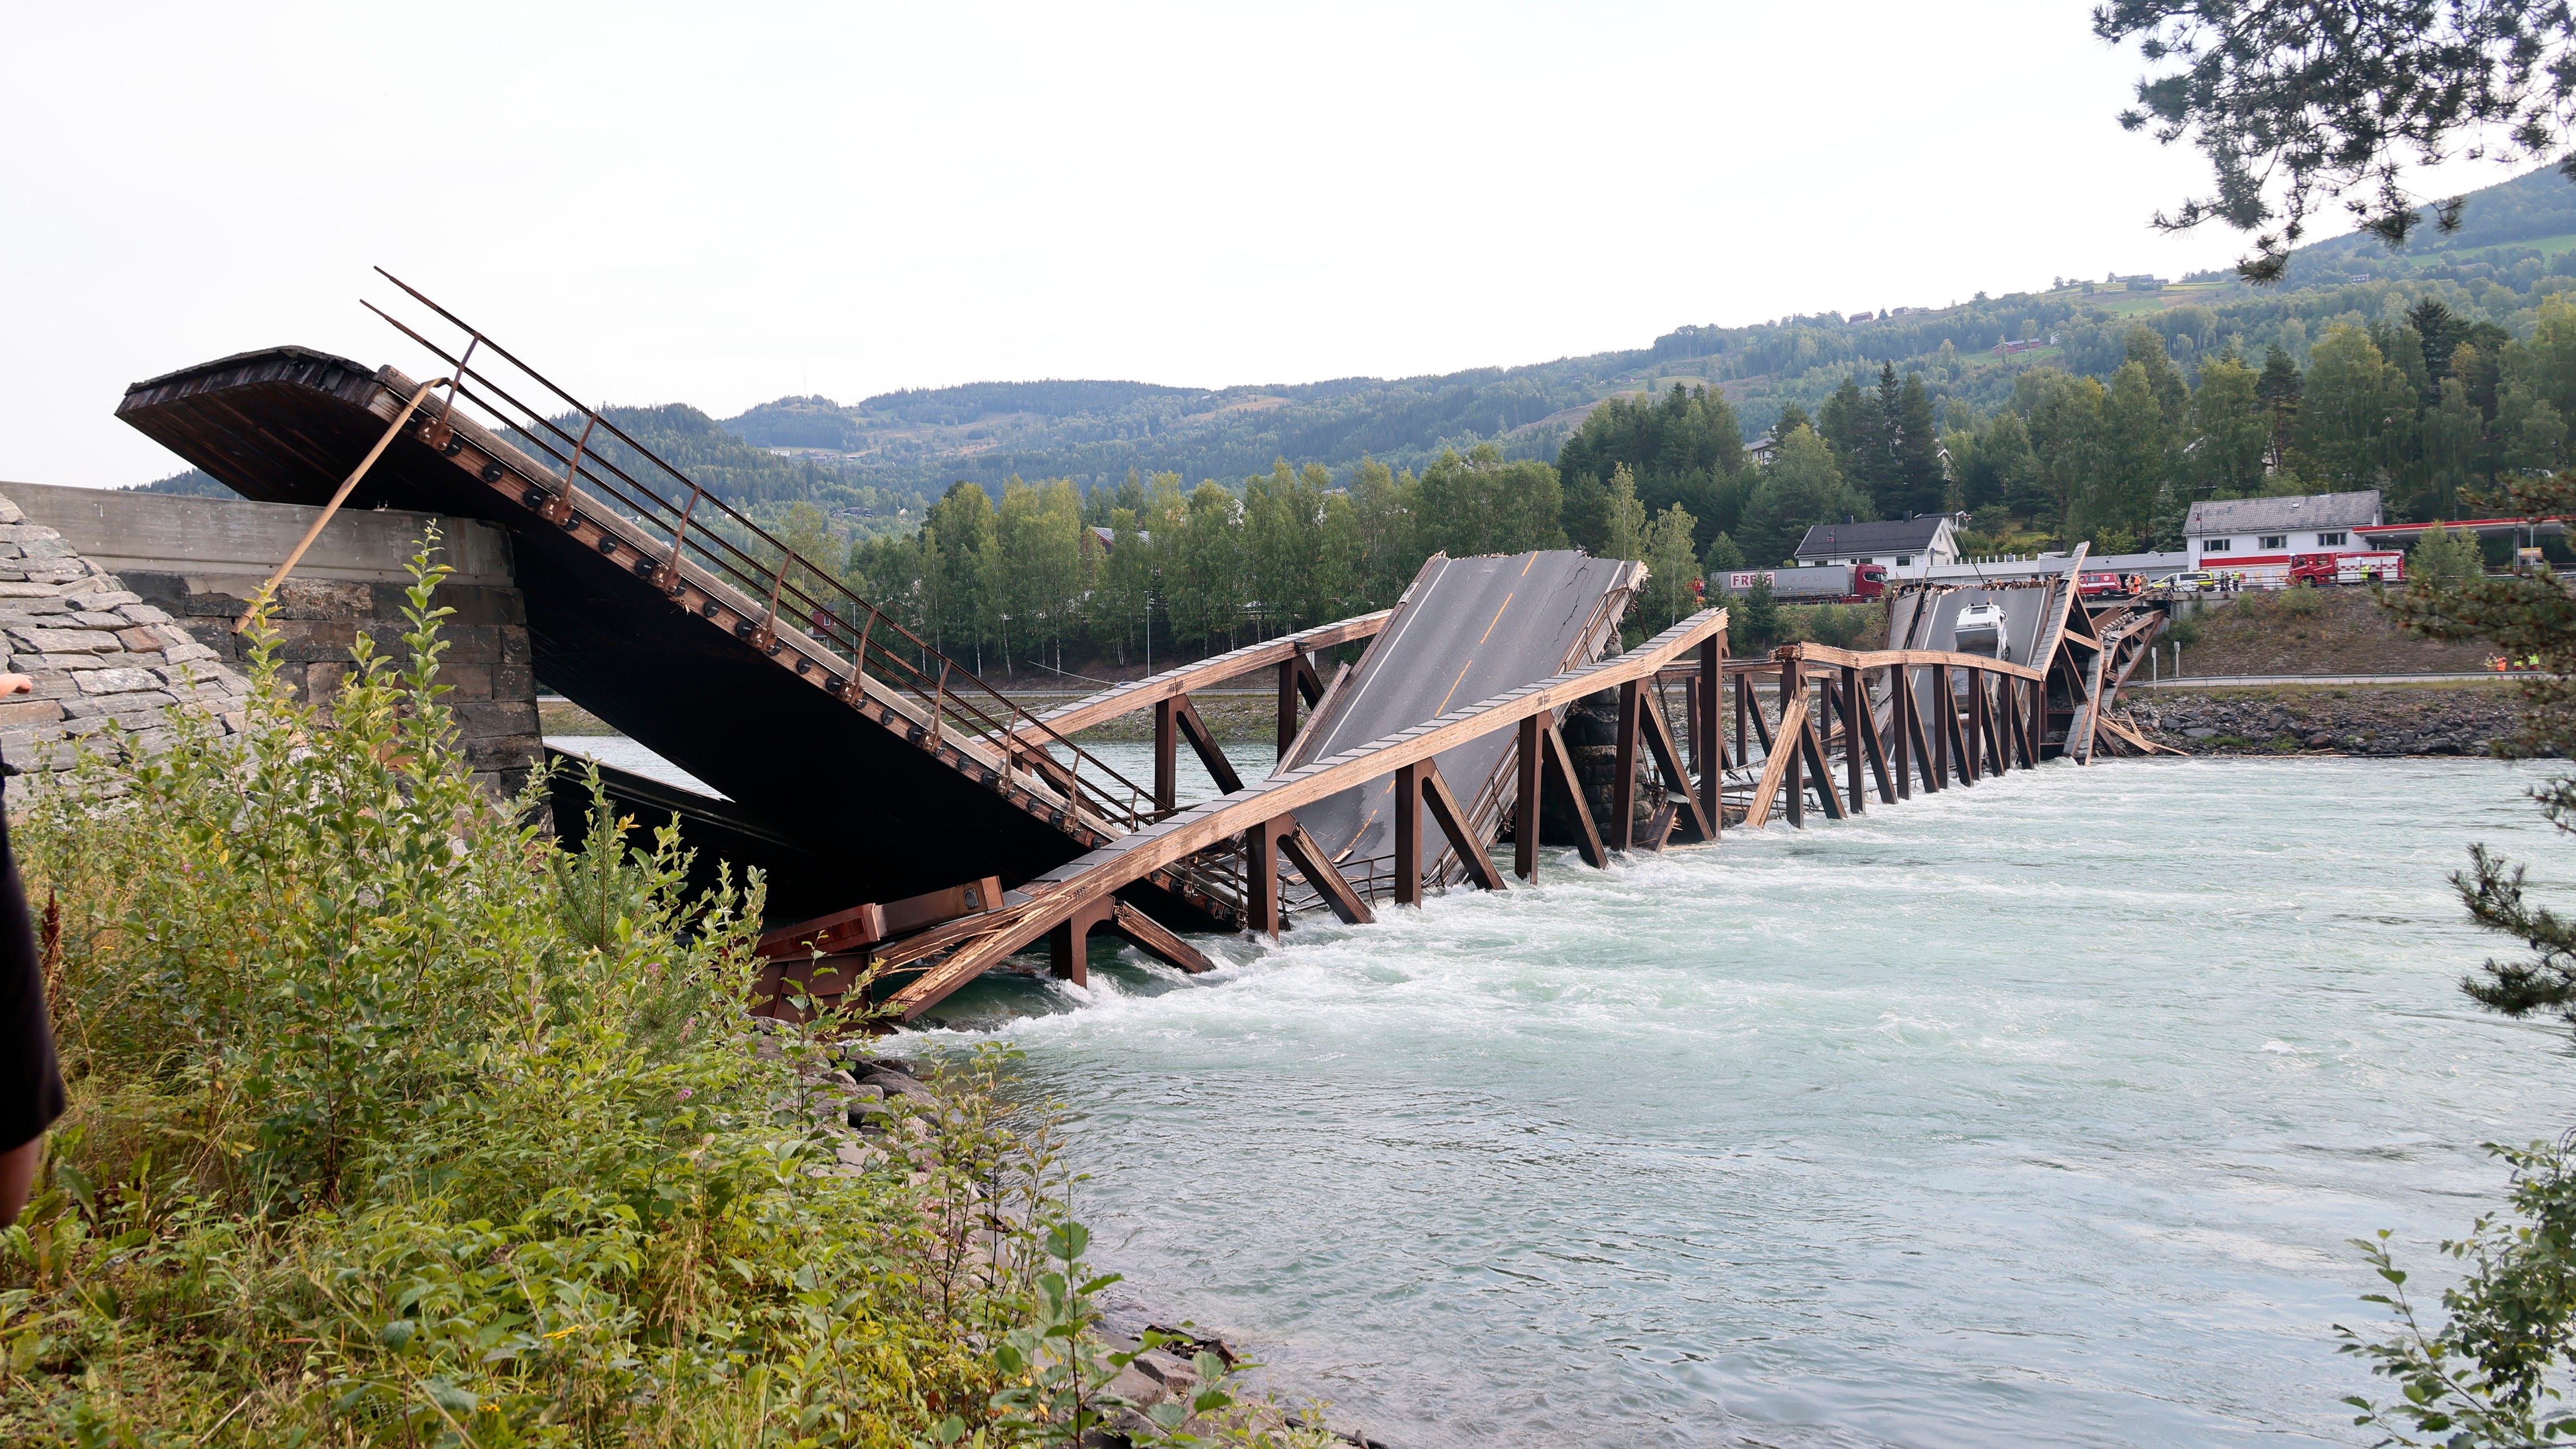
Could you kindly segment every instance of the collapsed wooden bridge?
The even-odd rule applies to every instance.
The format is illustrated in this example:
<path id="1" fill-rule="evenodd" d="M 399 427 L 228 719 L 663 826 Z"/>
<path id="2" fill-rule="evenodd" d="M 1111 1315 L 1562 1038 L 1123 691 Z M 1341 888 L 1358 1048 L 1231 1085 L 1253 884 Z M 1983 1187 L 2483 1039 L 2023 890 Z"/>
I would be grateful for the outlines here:
<path id="1" fill-rule="evenodd" d="M 1621 653 L 1619 624 L 1644 577 L 1642 566 L 1564 551 L 1430 562 L 1394 608 L 1262 642 L 1034 716 L 463 322 L 407 286 L 402 290 L 460 336 L 449 348 L 387 316 L 447 370 L 429 383 L 295 347 L 238 355 L 134 385 L 118 415 L 250 498 L 397 507 L 490 519 L 512 532 L 538 675 L 575 701 L 726 795 L 727 837 L 794 855 L 800 920 L 766 936 L 762 1011 L 798 1018 L 865 994 L 905 1022 L 1042 941 L 1056 976 L 1085 981 L 1088 936 L 1104 929 L 1184 972 L 1210 969 L 1190 933 L 1281 930 L 1305 912 L 1356 923 L 1454 884 L 1495 891 L 1535 880 L 1550 842 L 1599 869 L 1623 852 L 1716 844 L 1726 829 L 1849 815 L 2054 759 L 2153 751 L 2110 707 L 2163 623 L 2158 611 L 2086 608 L 2077 595 L 2080 548 L 2060 577 L 1987 589 L 1915 589 L 1893 601 L 1886 650 L 1860 652 L 1793 643 L 1759 659 L 1729 659 L 1725 610 L 1708 609 Z M 1257 675 L 1276 678 L 1278 768 L 1247 784 L 1197 714 L 1192 694 Z M 1155 725 L 1151 781 L 1132 781 L 1073 741 L 1079 731 L 1150 709 Z M 1610 743 L 1588 769 L 1564 730 L 1575 708 L 1607 711 Z M 1183 743 L 1220 793 L 1184 810 L 1176 801 Z M 1318 660 L 1350 645 L 1361 654 L 1326 677 Z"/>

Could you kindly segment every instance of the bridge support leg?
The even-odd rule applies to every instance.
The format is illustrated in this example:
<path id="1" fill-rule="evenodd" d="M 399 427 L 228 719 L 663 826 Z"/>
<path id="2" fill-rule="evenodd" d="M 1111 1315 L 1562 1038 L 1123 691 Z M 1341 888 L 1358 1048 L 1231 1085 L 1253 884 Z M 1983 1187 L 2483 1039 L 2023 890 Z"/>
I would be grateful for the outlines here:
<path id="1" fill-rule="evenodd" d="M 1542 806 L 1542 769 L 1543 751 L 1540 721 L 1534 716 L 1518 724 L 1515 821 L 1515 872 L 1524 882 L 1536 882 L 1540 814 Z"/>
<path id="2" fill-rule="evenodd" d="M 1298 700 L 1296 665 L 1300 660 L 1293 658 L 1278 666 L 1276 736 L 1278 758 L 1284 759 L 1294 741 L 1297 730 Z"/>
<path id="3" fill-rule="evenodd" d="M 1978 709 L 1978 722 L 1982 745 L 1991 760 L 1990 774 L 2001 775 L 2010 769 L 2010 761 L 1999 719 L 2000 710 L 1995 697 L 1999 689 L 2008 694 L 2010 682 L 2008 677 L 1996 675 L 1980 683 Z"/>
<path id="4" fill-rule="evenodd" d="M 1398 905 L 1420 906 L 1422 898 L 1420 834 L 1422 807 L 1422 763 L 1401 766 L 1395 773 L 1391 807 L 1395 829 L 1393 869 L 1395 900 Z"/>
<path id="5" fill-rule="evenodd" d="M 1154 704 L 1154 772 L 1153 777 L 1154 807 L 1157 814 L 1168 814 L 1176 808 L 1176 785 L 1178 730 L 1177 723 L 1177 699 L 1164 699 Z"/>
<path id="6" fill-rule="evenodd" d="M 1932 789 L 1946 788 L 1950 781 L 1952 764 L 1949 741 L 1955 721 L 1955 701 L 1952 692 L 1949 666 L 1936 664 L 1930 667 L 1930 692 L 1933 697 L 1935 714 L 1929 725 L 1927 763 L 1932 773 Z"/>
<path id="7" fill-rule="evenodd" d="M 1278 841 L 1284 830 L 1294 828 L 1293 819 L 1266 821 L 1247 829 L 1242 837 L 1245 868 L 1246 906 L 1245 930 L 1276 938 L 1280 935 L 1281 915 Z"/>
<path id="8" fill-rule="evenodd" d="M 1298 707 L 1301 694 L 1309 708 L 1320 702 L 1322 690 L 1320 680 L 1308 656 L 1301 651 L 1279 665 L 1277 709 L 1277 748 L 1279 757 L 1283 760 L 1293 744 L 1298 732 Z"/>
<path id="9" fill-rule="evenodd" d="M 1915 760 L 1917 774 L 1927 793 L 1937 793 L 1944 785 L 1943 774 L 1936 759 L 1933 734 L 1927 729 L 1921 694 L 1937 692 L 1943 685 L 1937 674 L 1927 666 L 1924 690 L 1919 692 L 1909 689 L 1908 712 L 1908 736 Z"/>
<path id="10" fill-rule="evenodd" d="M 1615 772 L 1612 795 L 1612 819 L 1605 843 L 1608 849 L 1624 853 L 1632 851 L 1641 702 L 1639 681 L 1630 681 L 1620 685 L 1616 709 L 1616 739 Z"/>
<path id="11" fill-rule="evenodd" d="M 1789 822 L 1794 827 L 1803 828 L 1804 800 L 1804 781 L 1800 756 L 1802 741 L 1792 730 L 1790 713 L 1792 702 L 1802 702 L 1804 682 L 1799 660 L 1782 658 L 1779 662 L 1779 698 L 1782 722 L 1779 734 L 1770 745 L 1773 750 L 1787 752 L 1782 794 Z"/>
<path id="12" fill-rule="evenodd" d="M 1109 922 L 1115 910 L 1115 897 L 1104 897 L 1086 904 L 1063 922 L 1051 929 L 1048 937 L 1051 975 L 1077 985 L 1087 985 L 1087 937 L 1093 929 Z"/>
<path id="13" fill-rule="evenodd" d="M 1739 676 L 1732 691 L 1735 717 L 1735 765 L 1739 768 L 1750 768 L 1749 750 L 1755 737 L 1755 727 L 1748 721 L 1748 714 L 1758 721 L 1758 711 L 1752 707 L 1750 699 L 1751 680 L 1749 676 Z"/>
<path id="14" fill-rule="evenodd" d="M 1874 735 L 1874 726 L 1870 725 L 1858 667 L 1846 666 L 1841 669 L 1841 695 L 1839 703 L 1846 768 L 1849 812 L 1856 815 L 1865 809 L 1865 795 L 1862 735 L 1865 731 Z"/>
<path id="15" fill-rule="evenodd" d="M 1910 666 L 1899 663 L 1889 667 L 1891 694 L 1890 732 L 1892 761 L 1897 798 L 1911 800 L 1915 756 L 1911 738 L 1916 731 L 1910 725 L 1915 704 L 1912 673 Z"/>
<path id="16" fill-rule="evenodd" d="M 1995 772 L 1986 767 L 1986 670 L 1971 668 L 1968 672 L 1968 718 L 1960 722 L 1960 742 L 1969 747 L 1960 751 L 1968 762 L 1961 766 L 1971 781 L 1980 781 Z"/>
<path id="17" fill-rule="evenodd" d="M 2022 724 L 2026 734 L 2024 768 L 2034 768 L 2040 759 L 2045 717 L 2046 682 L 2044 677 L 2038 680 L 2025 682 L 2026 700 Z"/>
<path id="18" fill-rule="evenodd" d="M 1693 683 L 1697 704 L 1693 753 L 1701 772 L 1699 802 L 1706 825 L 1706 838 L 1713 841 L 1722 833 L 1723 821 L 1721 796 L 1726 749 L 1720 712 L 1725 638 L 1723 633 L 1699 645 L 1699 673 Z"/>

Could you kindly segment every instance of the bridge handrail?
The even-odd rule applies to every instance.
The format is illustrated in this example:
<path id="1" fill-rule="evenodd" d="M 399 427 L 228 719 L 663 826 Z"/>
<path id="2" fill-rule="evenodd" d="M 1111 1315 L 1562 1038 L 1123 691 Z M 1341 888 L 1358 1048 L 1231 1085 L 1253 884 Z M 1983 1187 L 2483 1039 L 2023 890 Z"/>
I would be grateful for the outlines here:
<path id="1" fill-rule="evenodd" d="M 1066 792 L 1070 805 L 1130 831 L 1151 820 L 1152 795 L 944 654 L 847 586 L 830 570 L 813 563 L 491 339 L 408 284 L 379 268 L 387 280 L 500 357 L 585 420 L 585 438 L 577 439 L 487 375 L 378 308 L 369 308 L 440 359 L 459 367 L 459 393 L 562 469 L 561 487 L 588 484 L 626 512 L 631 523 L 661 535 L 673 567 L 685 555 L 757 602 L 773 639 L 782 616 L 799 632 L 846 651 L 850 667 L 907 690 L 929 704 L 934 729 L 953 718 L 1000 756 Z M 586 446 L 590 428 L 602 430 L 686 489 L 685 501 L 674 500 Z M 1074 757 L 1071 766 L 1049 759 L 1044 766 L 1021 761 L 1059 744 Z M 732 530 L 777 558 L 765 564 L 728 535 Z M 1125 789 L 1123 800 L 1085 776 L 1095 772 Z M 919 663 L 897 651 L 896 644 L 910 645 Z M 808 592 L 803 580 L 812 579 L 824 597 Z M 995 710 L 963 690 L 988 696 Z M 546 433 L 566 446 L 569 453 L 546 440 Z"/>
<path id="2" fill-rule="evenodd" d="M 1181 695 L 1288 661 L 1296 654 L 1371 637 L 1380 632 L 1393 613 L 1388 609 L 1316 626 L 1101 691 L 1034 717 L 1037 726 L 1069 734 Z"/>
<path id="3" fill-rule="evenodd" d="M 1972 668 L 2030 680 L 2044 679 L 2045 670 L 1964 652 L 1920 650 L 1851 651 L 1813 643 L 1801 642 L 1781 646 L 1774 651 L 1775 660 L 1791 659 L 1840 667 L 1875 668 L 1894 666 L 1918 667 L 1946 665 L 1955 668 Z"/>

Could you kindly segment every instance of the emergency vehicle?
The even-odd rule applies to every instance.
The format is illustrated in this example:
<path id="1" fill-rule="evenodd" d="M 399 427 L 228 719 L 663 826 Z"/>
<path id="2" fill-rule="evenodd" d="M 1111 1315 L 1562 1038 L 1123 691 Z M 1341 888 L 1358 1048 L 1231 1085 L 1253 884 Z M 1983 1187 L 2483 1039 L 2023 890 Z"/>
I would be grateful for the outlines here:
<path id="1" fill-rule="evenodd" d="M 2305 582 L 2321 586 L 2329 584 L 2354 585 L 2372 582 L 2399 583 L 2404 581 L 2404 554 L 2399 551 L 2307 553 L 2293 555 L 2286 579 L 2290 585 Z"/>

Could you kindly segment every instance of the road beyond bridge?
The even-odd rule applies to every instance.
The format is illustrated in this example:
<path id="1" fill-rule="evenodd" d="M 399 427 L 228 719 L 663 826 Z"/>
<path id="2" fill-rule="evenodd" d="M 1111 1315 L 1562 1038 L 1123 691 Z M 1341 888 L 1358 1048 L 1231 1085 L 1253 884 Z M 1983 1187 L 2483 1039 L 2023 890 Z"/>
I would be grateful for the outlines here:
<path id="1" fill-rule="evenodd" d="M 1891 600 L 1887 650 L 1856 652 L 1792 643 L 1758 659 L 1728 659 L 1726 610 L 1709 608 L 1622 653 L 1619 625 L 1645 576 L 1641 565 L 1562 551 L 1428 562 L 1395 608 L 1286 635 L 1033 716 L 454 315 L 396 281 L 436 322 L 388 321 L 440 361 L 430 382 L 296 347 L 240 354 L 135 384 L 118 415 L 250 498 L 341 507 L 402 507 L 490 521 L 509 534 L 538 677 L 725 795 L 733 841 L 776 845 L 847 905 L 766 935 L 759 1011 L 800 1019 L 865 996 L 887 1021 L 916 1021 L 961 986 L 1043 941 L 1055 974 L 1083 981 L 1089 933 L 1105 928 L 1184 972 L 1209 968 L 1191 933 L 1281 930 L 1307 911 L 1357 923 L 1453 884 L 1495 890 L 1536 879 L 1547 829 L 1598 868 L 1620 852 L 1717 843 L 1725 827 L 1850 815 L 2051 758 L 2154 751 L 2108 707 L 2164 621 L 2154 610 L 2083 608 L 2074 591 L 2082 549 L 2061 574 L 1974 590 L 1922 585 Z M 1279 768 L 1246 784 L 1198 719 L 1191 693 L 1263 675 L 1276 681 Z M 1146 709 L 1155 717 L 1152 780 L 1131 781 L 1073 741 L 1079 730 Z M 1183 743 L 1223 792 L 1186 810 L 1174 804 Z M 1568 747 L 1569 710 L 1606 709 L 1610 746 Z M 1323 652 L 1356 644 L 1361 655 L 1324 678 Z"/>

